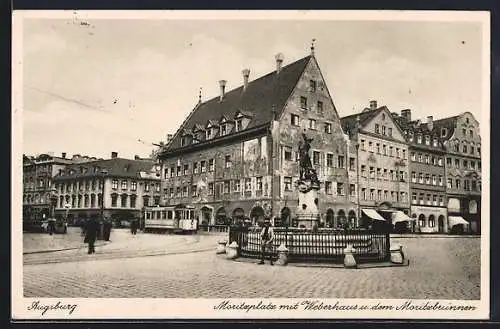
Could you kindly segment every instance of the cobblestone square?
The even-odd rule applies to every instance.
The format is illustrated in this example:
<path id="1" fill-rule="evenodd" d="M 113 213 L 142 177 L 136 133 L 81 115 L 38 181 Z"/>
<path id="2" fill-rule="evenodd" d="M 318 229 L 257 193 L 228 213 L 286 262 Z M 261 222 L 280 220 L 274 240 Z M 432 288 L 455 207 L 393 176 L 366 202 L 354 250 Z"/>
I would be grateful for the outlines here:
<path id="1" fill-rule="evenodd" d="M 24 255 L 24 297 L 153 298 L 355 298 L 470 299 L 480 299 L 480 239 L 473 237 L 431 237 L 393 238 L 393 242 L 404 246 L 404 251 L 411 263 L 406 267 L 392 267 L 349 270 L 343 268 L 321 267 L 300 267 L 290 264 L 286 267 L 263 265 L 258 266 L 255 262 L 234 262 L 215 254 L 216 242 L 222 235 L 176 236 L 167 236 L 140 234 L 135 237 L 137 241 L 149 241 L 138 243 L 127 239 L 99 247 L 95 255 L 86 255 L 84 250 L 50 253 L 38 255 Z M 135 249 L 140 244 L 143 248 Z"/>

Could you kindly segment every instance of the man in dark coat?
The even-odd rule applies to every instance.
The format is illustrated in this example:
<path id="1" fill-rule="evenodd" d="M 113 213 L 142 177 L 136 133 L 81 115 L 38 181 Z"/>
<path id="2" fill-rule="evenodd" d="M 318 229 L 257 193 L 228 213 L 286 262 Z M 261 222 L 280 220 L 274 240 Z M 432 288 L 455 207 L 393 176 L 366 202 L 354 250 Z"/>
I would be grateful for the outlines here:
<path id="1" fill-rule="evenodd" d="M 105 219 L 104 224 L 104 239 L 105 241 L 109 241 L 110 239 L 110 235 L 112 227 L 111 221 L 107 219 Z"/>
<path id="2" fill-rule="evenodd" d="M 94 247 L 95 241 L 97 237 L 99 228 L 98 222 L 93 217 L 88 220 L 86 227 L 85 238 L 84 242 L 89 244 L 88 245 L 88 254 L 90 254 L 95 253 L 95 249 Z"/>

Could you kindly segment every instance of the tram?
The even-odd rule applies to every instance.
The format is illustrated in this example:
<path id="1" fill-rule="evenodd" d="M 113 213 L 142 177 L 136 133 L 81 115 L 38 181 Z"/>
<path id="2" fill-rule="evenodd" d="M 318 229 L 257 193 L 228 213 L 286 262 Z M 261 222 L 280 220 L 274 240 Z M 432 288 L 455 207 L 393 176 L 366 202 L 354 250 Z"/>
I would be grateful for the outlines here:
<path id="1" fill-rule="evenodd" d="M 197 232 L 198 226 L 198 221 L 195 215 L 195 207 L 183 204 L 175 206 L 163 206 L 145 207 L 143 215 L 144 221 L 144 228 L 145 232 L 163 232 L 184 233 L 193 234 Z"/>

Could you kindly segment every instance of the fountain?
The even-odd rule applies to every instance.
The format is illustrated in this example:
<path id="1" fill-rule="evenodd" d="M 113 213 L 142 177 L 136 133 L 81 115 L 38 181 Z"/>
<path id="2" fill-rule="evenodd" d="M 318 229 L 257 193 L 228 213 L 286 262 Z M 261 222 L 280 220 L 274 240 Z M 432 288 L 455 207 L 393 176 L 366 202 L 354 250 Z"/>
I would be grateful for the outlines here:
<path id="1" fill-rule="evenodd" d="M 302 136 L 304 140 L 299 143 L 300 165 L 299 181 L 298 179 L 296 186 L 299 191 L 299 203 L 296 212 L 296 217 L 299 227 L 303 227 L 309 229 L 317 228 L 319 223 L 320 213 L 318 207 L 318 192 L 320 188 L 320 183 L 318 179 L 316 170 L 313 168 L 310 156 L 309 157 L 310 144 L 313 139 L 308 137 L 303 132 Z"/>

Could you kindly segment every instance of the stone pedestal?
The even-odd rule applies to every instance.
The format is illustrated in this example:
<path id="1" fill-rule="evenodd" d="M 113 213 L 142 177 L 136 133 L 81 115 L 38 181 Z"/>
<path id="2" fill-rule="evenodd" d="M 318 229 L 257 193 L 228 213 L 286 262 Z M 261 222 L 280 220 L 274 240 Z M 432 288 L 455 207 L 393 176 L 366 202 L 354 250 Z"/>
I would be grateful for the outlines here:
<path id="1" fill-rule="evenodd" d="M 216 254 L 222 254 L 226 253 L 226 249 L 227 241 L 224 239 L 222 239 L 218 241 L 217 249 L 216 250 Z"/>
<path id="2" fill-rule="evenodd" d="M 234 259 L 238 257 L 238 245 L 236 241 L 234 241 L 228 246 L 226 246 L 226 257 L 229 259 Z"/>
<path id="3" fill-rule="evenodd" d="M 279 265 L 283 266 L 288 264 L 288 255 L 289 251 L 284 244 L 281 244 L 277 249 L 278 254 L 278 258 L 276 262 L 277 265 Z"/>
<path id="4" fill-rule="evenodd" d="M 354 249 L 352 245 L 348 245 L 344 250 L 345 257 L 344 258 L 344 267 L 347 268 L 356 268 L 357 266 L 357 264 L 353 254 L 356 250 Z"/>
<path id="5" fill-rule="evenodd" d="M 392 263 L 397 264 L 403 264 L 404 260 L 404 256 L 401 245 L 395 244 L 396 245 L 391 245 L 390 250 L 390 258 Z"/>
<path id="6" fill-rule="evenodd" d="M 319 186 L 309 181 L 299 181 L 297 185 L 299 190 L 299 203 L 297 207 L 296 213 L 296 217 L 298 222 L 298 226 L 301 227 L 302 226 L 306 228 L 311 229 L 315 227 L 317 228 L 319 224 L 320 214 L 318 207 L 319 200 L 318 199 L 318 194 Z"/>

